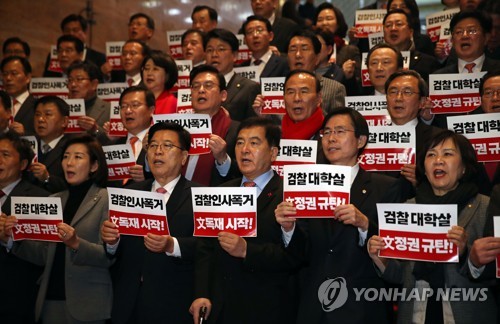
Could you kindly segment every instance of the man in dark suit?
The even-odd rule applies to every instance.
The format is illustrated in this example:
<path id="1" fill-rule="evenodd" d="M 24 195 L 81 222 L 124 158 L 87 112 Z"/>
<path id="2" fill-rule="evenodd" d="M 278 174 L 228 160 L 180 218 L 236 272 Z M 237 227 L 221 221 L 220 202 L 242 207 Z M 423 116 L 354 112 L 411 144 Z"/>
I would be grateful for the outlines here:
<path id="1" fill-rule="evenodd" d="M 284 57 L 274 54 L 270 48 L 270 43 L 274 37 L 271 24 L 268 20 L 260 16 L 249 16 L 243 25 L 245 41 L 252 53 L 252 59 L 243 62 L 240 66 L 258 66 L 258 73 L 256 77 L 258 80 L 262 77 L 283 77 L 287 75 L 289 71 L 288 62 Z"/>
<path id="2" fill-rule="evenodd" d="M 349 108 L 340 108 L 327 115 L 323 124 L 321 141 L 324 155 L 331 164 L 351 167 L 352 180 L 350 192 L 350 204 L 336 206 L 334 219 L 308 219 L 295 226 L 295 219 L 291 218 L 296 212 L 293 203 L 283 201 L 278 207 L 275 213 L 277 221 L 282 225 L 283 234 L 290 234 L 302 228 L 308 232 L 309 243 L 308 268 L 304 269 L 297 323 L 388 323 L 387 305 L 379 301 L 356 300 L 353 288 L 380 288 L 385 285 L 375 272 L 365 247 L 366 239 L 378 232 L 376 204 L 401 202 L 400 191 L 396 179 L 378 174 L 365 172 L 356 162 L 366 145 L 369 132 L 368 126 L 361 113 Z M 335 309 L 323 310 L 333 303 L 332 295 L 328 295 L 322 300 L 318 300 L 320 286 L 328 280 L 339 279 L 344 279 L 344 289 L 348 289 L 348 296 L 344 304 Z"/>
<path id="3" fill-rule="evenodd" d="M 119 227 L 109 221 L 105 221 L 101 229 L 102 238 L 111 256 L 116 258 L 116 262 L 112 270 L 114 294 L 112 317 L 113 323 L 193 323 L 187 310 L 192 300 L 193 286 L 193 264 L 195 249 L 195 240 L 192 236 L 193 230 L 193 215 L 191 197 L 191 189 L 195 184 L 185 179 L 180 173 L 182 166 L 186 163 L 190 142 L 190 134 L 180 126 L 174 123 L 157 123 L 150 128 L 147 153 L 149 166 L 154 178 L 131 185 L 128 189 L 163 192 L 165 196 L 168 224 L 170 235 L 157 235 L 149 233 L 144 238 L 132 236 L 120 236 Z"/>
<path id="4" fill-rule="evenodd" d="M 218 23 L 218 15 L 217 11 L 213 8 L 205 5 L 198 5 L 193 8 L 191 15 L 192 24 L 191 28 L 194 29 L 199 30 L 206 33 L 216 28 Z"/>
<path id="5" fill-rule="evenodd" d="M 24 135 L 34 135 L 34 128 L 33 124 L 34 116 L 34 109 L 35 99 L 29 92 L 28 87 L 31 81 L 32 74 L 32 68 L 28 60 L 25 58 L 17 56 L 12 56 L 3 59 L 0 66 L 3 77 L 3 85 L 5 90 L 12 99 L 12 114 L 14 117 L 14 122 L 8 127 L 14 130 L 19 134 Z"/>
<path id="6" fill-rule="evenodd" d="M 283 194 L 282 181 L 278 175 L 272 171 L 271 164 L 277 157 L 280 135 L 279 127 L 273 124 L 271 120 L 260 118 L 252 118 L 240 123 L 236 148 L 236 159 L 243 178 L 233 180 L 223 185 L 228 187 L 252 186 L 257 188 L 257 237 L 244 238 L 229 232 L 220 232 L 217 240 L 212 238 L 206 239 L 201 243 L 197 252 L 195 272 L 195 299 L 190 309 L 197 324 L 201 307 L 207 307 L 207 316 L 211 323 L 289 323 L 293 322 L 295 296 L 291 292 L 289 288 L 290 272 L 298 267 L 303 261 L 305 238 L 300 230 L 291 235 L 288 246 L 284 244 L 280 227 L 273 217 L 273 213 Z"/>
<path id="7" fill-rule="evenodd" d="M 136 86 L 140 84 L 142 80 L 141 77 L 141 67 L 144 59 L 149 53 L 149 47 L 143 41 L 130 39 L 131 40 L 126 41 L 122 48 L 121 59 L 123 70 L 110 70 L 110 82 L 126 82 L 130 86 Z"/>
<path id="8" fill-rule="evenodd" d="M 67 70 L 71 64 L 75 63 L 83 60 L 84 46 L 83 42 L 78 38 L 74 36 L 70 35 L 63 35 L 58 38 L 57 43 L 57 59 L 62 72 L 56 72 L 48 70 L 43 73 L 43 77 L 67 77 Z"/>
<path id="9" fill-rule="evenodd" d="M 38 289 L 37 281 L 42 273 L 42 268 L 16 257 L 7 249 L 3 245 L 0 250 L 0 276 L 4 279 L 2 289 L 5 296 L 0 304 L 0 316 L 5 323 L 35 323 L 34 311 L 35 307 L 35 301 Z M 15 196 L 38 197 L 47 197 L 50 193 L 22 179 L 24 174 L 29 168 L 33 157 L 33 153 L 29 143 L 23 140 L 13 130 L 0 135 L 0 152 L 3 157 L 0 161 L 0 185 L 1 193 L 0 201 L 2 208 L 2 213 L 0 217 L 0 242 L 4 245 L 9 240 L 4 231 L 5 218 L 11 215 L 11 197 Z"/>
<path id="10" fill-rule="evenodd" d="M 65 190 L 67 186 L 61 164 L 63 150 L 68 139 L 64 132 L 68 124 L 70 107 L 63 99 L 55 96 L 46 96 L 38 99 L 35 110 L 35 130 L 38 143 L 38 161 L 33 163 L 30 169 L 34 178 L 33 183 L 52 193 L 56 193 Z"/>
<path id="11" fill-rule="evenodd" d="M 227 97 L 223 105 L 229 112 L 232 120 L 240 121 L 256 115 L 252 108 L 252 104 L 257 94 L 260 94 L 260 87 L 257 83 L 235 73 L 234 68 L 234 63 L 236 59 L 239 46 L 238 40 L 233 33 L 225 29 L 220 29 L 216 28 L 207 34 L 207 44 L 205 49 L 207 64 L 216 67 L 219 72 L 224 76 L 227 86 Z"/>
<path id="12" fill-rule="evenodd" d="M 416 155 L 423 149 L 425 143 L 436 135 L 440 130 L 439 128 L 425 124 L 419 117 L 421 110 L 425 108 L 428 92 L 427 84 L 417 72 L 412 70 L 399 70 L 391 75 L 387 80 L 385 85 L 385 89 L 387 101 L 387 109 L 391 118 L 392 125 L 399 126 L 410 126 L 415 127 L 416 137 Z M 416 175 L 416 164 L 407 164 L 398 172 L 387 172 L 387 174 L 398 178 L 401 184 L 402 196 L 405 200 L 412 198 L 415 194 L 414 188 L 417 184 Z"/>
<path id="13" fill-rule="evenodd" d="M 149 90 L 142 86 L 133 86 L 124 90 L 120 97 L 120 114 L 122 123 L 127 130 L 127 136 L 119 138 L 113 142 L 109 141 L 109 138 L 103 134 L 98 134 L 98 139 L 108 145 L 125 144 L 130 144 L 137 164 L 129 168 L 130 175 L 133 181 L 138 182 L 145 180 L 144 169 L 146 153 L 143 148 L 148 140 L 146 136 L 150 127 L 155 107 L 155 101 L 154 94 Z M 118 181 L 113 181 L 108 184 L 114 187 L 121 187 L 125 183 Z"/>
<path id="14" fill-rule="evenodd" d="M 99 77 L 100 73 L 98 67 L 94 64 L 90 62 L 74 62 L 68 69 L 68 82 L 67 86 L 69 91 L 68 98 L 71 99 L 83 99 L 85 106 L 85 116 L 80 117 L 78 120 L 78 125 L 89 133 L 92 134 L 105 131 L 102 127 L 104 123 L 110 121 L 110 103 L 103 100 L 97 97 L 97 89 L 99 82 Z"/>
<path id="15" fill-rule="evenodd" d="M 190 74 L 191 94 L 193 110 L 197 114 L 206 114 L 210 115 L 212 132 L 209 142 L 210 154 L 190 155 L 185 168 L 183 168 L 182 173 L 188 179 L 206 186 L 213 186 L 218 185 L 231 179 L 236 176 L 235 171 L 236 167 L 235 163 L 234 146 L 236 139 L 236 133 L 239 122 L 232 120 L 228 111 L 222 107 L 227 97 L 227 90 L 224 76 L 214 67 L 209 65 L 200 65 L 192 70 Z"/>
<path id="16" fill-rule="evenodd" d="M 450 28 L 452 35 L 451 41 L 456 53 L 458 59 L 457 63 L 448 65 L 434 72 L 437 74 L 456 73 L 468 73 L 484 71 L 492 71 L 500 69 L 500 61 L 489 58 L 485 56 L 484 51 L 490 36 L 492 25 L 491 18 L 478 11 L 461 11 L 454 16 L 450 22 Z"/>
<path id="17" fill-rule="evenodd" d="M 293 20 L 286 18 L 276 16 L 275 12 L 278 5 L 278 0 L 263 0 L 257 1 L 251 0 L 251 6 L 254 14 L 268 19 L 272 26 L 272 30 L 274 31 L 274 37 L 270 45 L 275 46 L 280 53 L 286 53 L 291 34 L 301 29 Z M 245 34 L 242 27 L 239 32 L 241 34 Z"/>
<path id="18" fill-rule="evenodd" d="M 84 45 L 84 49 L 83 53 L 82 60 L 91 62 L 95 64 L 99 69 L 106 61 L 105 54 L 92 49 L 92 48 L 86 46 L 85 44 L 87 37 L 87 30 L 88 26 L 87 21 L 83 16 L 74 14 L 70 14 L 62 20 L 60 25 L 61 31 L 63 35 L 70 35 L 76 37 L 82 41 Z M 45 76 L 45 71 L 47 71 L 50 63 L 50 55 L 48 55 L 45 65 L 44 74 Z"/>
<path id="19" fill-rule="evenodd" d="M 413 40 L 414 31 L 409 23 L 410 19 L 407 13 L 401 9 L 391 10 L 384 18 L 383 23 L 384 40 L 387 44 L 391 45 L 400 51 L 410 51 L 409 68 L 418 72 L 424 80 L 428 81 L 428 75 L 440 68 L 440 64 L 436 58 L 434 57 L 416 50 Z"/>

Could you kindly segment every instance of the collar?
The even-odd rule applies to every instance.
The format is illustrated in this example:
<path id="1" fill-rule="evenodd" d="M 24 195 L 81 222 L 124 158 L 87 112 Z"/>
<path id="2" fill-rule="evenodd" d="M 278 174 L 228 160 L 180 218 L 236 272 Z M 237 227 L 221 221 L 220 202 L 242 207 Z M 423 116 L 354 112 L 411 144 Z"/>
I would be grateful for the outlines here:
<path id="1" fill-rule="evenodd" d="M 138 74 L 132 75 L 134 76 L 126 75 L 125 80 L 126 83 L 128 79 L 131 78 L 133 79 L 133 84 L 134 86 L 139 84 L 140 83 L 142 79 L 140 73 L 136 73 Z"/>
<path id="2" fill-rule="evenodd" d="M 415 118 L 411 120 L 410 121 L 403 125 L 398 125 L 394 124 L 394 126 L 407 126 L 416 127 L 418 123 L 418 118 Z"/>
<path id="3" fill-rule="evenodd" d="M 485 55 L 483 52 L 483 55 L 482 55 L 475 60 L 470 62 L 465 61 L 459 58 L 458 59 L 458 72 L 461 73 L 467 73 L 467 71 L 464 72 L 465 68 L 465 65 L 469 63 L 474 63 L 476 64 L 474 68 L 473 67 L 473 72 L 481 72 L 482 67 L 485 59 Z"/>
<path id="4" fill-rule="evenodd" d="M 263 62 L 258 66 L 262 65 L 263 66 L 268 63 L 273 53 L 269 48 L 268 51 L 259 59 Z M 253 65 L 256 59 L 254 56 L 253 56 L 251 60 L 251 64 L 249 65 Z"/>
<path id="5" fill-rule="evenodd" d="M 17 185 L 23 179 L 21 178 L 20 178 L 15 181 L 9 184 L 3 188 L 1 189 L 5 194 L 4 198 L 5 197 L 8 196 Z"/>
<path id="6" fill-rule="evenodd" d="M 140 142 L 142 143 L 145 136 L 149 129 L 149 127 L 135 135 L 129 132 L 127 134 L 127 143 L 131 142 L 130 141 L 130 138 L 135 136 L 138 137 Z"/>
<path id="7" fill-rule="evenodd" d="M 228 73 L 224 75 L 224 76 L 226 83 L 226 87 L 227 87 L 230 81 L 234 75 L 235 73 L 234 69 L 232 70 Z"/>
<path id="8" fill-rule="evenodd" d="M 53 140 L 48 143 L 47 143 L 43 140 L 40 140 L 40 141 L 42 148 L 44 144 L 47 144 L 49 145 L 51 149 L 54 149 L 62 138 L 63 138 L 64 134 L 61 134 L 60 136 Z"/>
<path id="9" fill-rule="evenodd" d="M 271 25 L 273 25 L 275 21 L 276 17 L 275 12 L 274 14 L 274 10 L 272 14 L 268 19 Z"/>
<path id="10" fill-rule="evenodd" d="M 359 170 L 360 168 L 358 163 L 355 164 L 355 165 L 351 167 L 351 186 L 354 181 L 354 180 L 359 172 Z"/>
<path id="11" fill-rule="evenodd" d="M 386 97 L 386 94 L 382 93 L 375 89 L 374 90 L 374 95 L 377 96 L 382 96 Z"/>
<path id="12" fill-rule="evenodd" d="M 30 94 L 28 90 L 27 90 L 20 95 L 14 98 L 22 105 L 26 99 L 27 99 Z"/>
<path id="13" fill-rule="evenodd" d="M 255 182 L 257 190 L 257 194 L 259 195 L 274 175 L 274 171 L 270 168 L 269 170 L 258 176 L 254 179 L 253 180 L 253 182 Z M 243 183 L 248 181 L 252 181 L 244 176 L 243 177 L 240 186 L 243 186 Z"/>
<path id="14" fill-rule="evenodd" d="M 175 187 L 179 181 L 180 179 L 180 173 L 176 178 L 172 180 L 164 186 L 162 187 L 171 195 Z M 153 183 L 152 190 L 152 192 L 156 192 L 156 190 L 162 186 L 155 180 Z"/>

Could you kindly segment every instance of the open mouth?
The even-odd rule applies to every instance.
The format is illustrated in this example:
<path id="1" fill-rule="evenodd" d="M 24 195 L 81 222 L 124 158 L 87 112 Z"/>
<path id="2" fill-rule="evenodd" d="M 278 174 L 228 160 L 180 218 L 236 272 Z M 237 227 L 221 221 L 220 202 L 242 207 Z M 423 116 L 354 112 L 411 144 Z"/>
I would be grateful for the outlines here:
<path id="1" fill-rule="evenodd" d="M 433 171 L 434 178 L 438 179 L 443 178 L 446 174 L 445 170 L 437 169 Z"/>

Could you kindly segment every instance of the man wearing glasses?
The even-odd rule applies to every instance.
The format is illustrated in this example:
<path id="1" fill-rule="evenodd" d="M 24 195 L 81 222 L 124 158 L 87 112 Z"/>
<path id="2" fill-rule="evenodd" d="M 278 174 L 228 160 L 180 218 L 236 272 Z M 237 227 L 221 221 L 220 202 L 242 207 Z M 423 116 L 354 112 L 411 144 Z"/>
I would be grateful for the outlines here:
<path id="1" fill-rule="evenodd" d="M 142 86 L 133 86 L 124 90 L 121 95 L 119 100 L 121 121 L 127 130 L 127 136 L 119 138 L 112 143 L 106 136 L 98 135 L 100 141 L 108 144 L 130 144 L 137 164 L 129 168 L 129 172 L 133 181 L 142 181 L 145 179 L 143 171 L 143 167 L 145 163 L 146 152 L 143 148 L 147 140 L 146 136 L 150 127 L 155 107 L 155 99 L 153 93 L 149 90 Z M 114 181 L 109 184 L 110 186 L 119 187 L 126 183 Z M 104 129 L 109 130 L 109 122 L 104 124 Z"/>
<path id="2" fill-rule="evenodd" d="M 485 71 L 491 71 L 500 69 L 500 61 L 495 60 L 485 57 L 484 51 L 490 36 L 492 25 L 491 18 L 478 11 L 461 11 L 454 16 L 450 22 L 450 27 L 452 34 L 452 45 L 456 52 L 458 59 L 458 63 L 449 65 L 436 71 L 435 74 L 452 73 L 469 73 Z"/>
<path id="3" fill-rule="evenodd" d="M 110 103 L 103 100 L 97 97 L 97 87 L 99 83 L 99 78 L 100 72 L 97 66 L 90 62 L 76 62 L 68 67 L 68 81 L 67 86 L 69 91 L 68 98 L 71 99 L 84 99 L 86 116 L 80 117 L 78 121 L 79 126 L 91 134 L 96 134 L 105 130 L 101 127 L 110 119 Z"/>
<path id="4" fill-rule="evenodd" d="M 242 26 L 245 36 L 245 41 L 252 53 L 252 58 L 242 63 L 241 66 L 258 66 L 257 80 L 263 77 L 282 77 L 287 75 L 289 71 L 288 62 L 284 57 L 274 54 L 269 46 L 274 37 L 271 24 L 267 19 L 261 16 L 249 16 Z"/>
<path id="5" fill-rule="evenodd" d="M 395 48 L 400 51 L 410 51 L 409 64 L 410 69 L 418 72 L 424 80 L 428 80 L 429 74 L 440 68 L 440 64 L 436 58 L 427 54 L 419 52 L 416 48 L 413 39 L 414 30 L 412 28 L 409 23 L 410 19 L 407 13 L 401 9 L 396 9 L 388 12 L 383 21 L 383 25 L 384 41 Z"/>
<path id="6" fill-rule="evenodd" d="M 57 45 L 57 57 L 62 73 L 49 71 L 48 70 L 44 71 L 43 76 L 46 77 L 67 77 L 67 70 L 69 66 L 73 63 L 78 61 L 82 61 L 83 57 L 84 45 L 82 41 L 78 38 L 74 36 L 70 35 L 63 35 L 58 38 Z"/>
<path id="7" fill-rule="evenodd" d="M 351 167 L 350 204 L 336 206 L 334 218 L 308 219 L 298 223 L 299 229 L 295 225 L 296 210 L 292 202 L 282 201 L 275 210 L 276 221 L 281 225 L 285 243 L 297 230 L 303 229 L 308 232 L 309 247 L 308 266 L 302 274 L 304 279 L 300 291 L 298 314 L 296 323 L 368 323 L 372 322 L 383 323 L 389 322 L 388 307 L 384 302 L 376 301 L 356 300 L 355 295 L 349 292 L 345 304 L 328 312 L 323 310 L 326 305 L 318 301 L 318 291 L 325 281 L 343 276 L 349 289 L 379 288 L 385 285 L 375 272 L 365 248 L 366 238 L 378 232 L 376 203 L 401 203 L 400 188 L 396 179 L 380 174 L 364 171 L 357 162 L 367 144 L 369 130 L 367 122 L 359 112 L 350 108 L 337 108 L 327 115 L 322 126 L 320 142 L 328 164 Z"/>
<path id="8" fill-rule="evenodd" d="M 234 162 L 234 146 L 236 139 L 236 130 L 239 123 L 232 120 L 229 112 L 223 107 L 228 95 L 224 76 L 215 67 L 208 65 L 200 65 L 192 70 L 190 74 L 191 94 L 192 107 L 197 114 L 207 114 L 211 117 L 212 132 L 209 142 L 209 146 L 211 150 L 211 154 L 195 155 L 190 156 L 186 166 L 183 170 L 183 174 L 189 179 L 206 186 L 211 185 L 217 185 L 232 178 L 232 171 L 236 170 L 236 166 L 231 167 Z"/>
<path id="9" fill-rule="evenodd" d="M 191 197 L 191 188 L 196 185 L 181 175 L 181 168 L 186 163 L 191 140 L 190 135 L 183 127 L 174 123 L 158 123 L 149 128 L 147 152 L 148 162 L 153 178 L 130 185 L 128 189 L 157 192 L 164 194 L 170 235 L 156 235 L 149 232 L 145 237 L 127 236 L 120 236 L 119 227 L 110 221 L 105 221 L 101 229 L 102 240 L 106 243 L 107 252 L 115 258 L 113 281 L 114 295 L 112 317 L 113 323 L 190 323 L 192 320 L 188 310 L 192 300 L 193 290 L 193 269 L 196 242 L 193 234 L 193 215 Z"/>
<path id="10" fill-rule="evenodd" d="M 214 29 L 207 34 L 207 44 L 205 50 L 207 64 L 216 68 L 224 77 L 227 87 L 227 96 L 223 106 L 229 111 L 232 120 L 241 121 L 245 119 L 256 115 L 252 108 L 252 104 L 255 98 L 260 92 L 260 87 L 257 83 L 235 73 L 234 68 L 234 62 L 236 61 L 239 44 L 238 40 L 233 33 L 225 29 Z"/>
<path id="11" fill-rule="evenodd" d="M 392 125 L 399 126 L 411 126 L 416 128 L 416 154 L 423 148 L 424 143 L 441 130 L 439 128 L 425 124 L 419 117 L 420 110 L 425 108 L 426 101 L 428 94 L 428 88 L 426 83 L 416 71 L 410 70 L 399 70 L 391 75 L 387 80 L 385 84 L 385 89 L 387 101 L 387 109 L 391 118 Z M 392 174 L 398 177 L 402 176 L 406 181 L 401 180 L 405 198 L 409 198 L 413 197 L 414 193 L 413 187 L 416 186 L 416 164 L 407 164 L 402 168 L 400 173 Z"/>

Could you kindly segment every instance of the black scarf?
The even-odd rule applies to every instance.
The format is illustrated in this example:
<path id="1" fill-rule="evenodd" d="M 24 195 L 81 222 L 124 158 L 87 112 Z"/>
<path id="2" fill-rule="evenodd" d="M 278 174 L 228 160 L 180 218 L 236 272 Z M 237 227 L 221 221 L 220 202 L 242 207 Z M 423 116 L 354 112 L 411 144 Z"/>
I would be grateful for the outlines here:
<path id="1" fill-rule="evenodd" d="M 437 296 L 436 288 L 444 288 L 444 264 L 440 263 L 426 262 L 415 262 L 413 273 L 416 280 L 423 280 L 429 283 L 430 287 L 434 290 L 434 294 L 427 301 L 425 323 L 443 323 L 443 318 L 442 301 L 437 301 L 435 297 Z M 435 195 L 429 182 L 425 181 L 418 186 L 416 190 L 416 202 L 420 204 L 457 204 L 459 214 L 471 199 L 477 195 L 478 189 L 475 184 L 468 182 L 460 182 L 456 189 L 452 190 L 441 196 Z"/>

